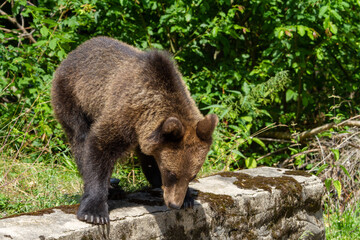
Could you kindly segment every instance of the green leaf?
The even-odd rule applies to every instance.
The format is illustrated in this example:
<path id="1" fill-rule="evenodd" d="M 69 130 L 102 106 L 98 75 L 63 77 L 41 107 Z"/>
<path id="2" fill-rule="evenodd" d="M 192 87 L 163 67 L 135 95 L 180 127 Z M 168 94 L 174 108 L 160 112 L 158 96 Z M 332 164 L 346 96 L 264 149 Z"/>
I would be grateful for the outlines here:
<path id="1" fill-rule="evenodd" d="M 350 7 L 349 3 L 342 1 L 341 3 L 343 7 L 348 8 Z"/>
<path id="2" fill-rule="evenodd" d="M 252 122 L 253 118 L 250 116 L 242 116 L 241 119 L 247 122 Z"/>
<path id="3" fill-rule="evenodd" d="M 326 29 L 330 27 L 330 18 L 331 17 L 327 16 L 324 21 L 323 24 L 324 29 Z"/>
<path id="4" fill-rule="evenodd" d="M 336 191 L 337 191 L 338 197 L 340 200 L 341 196 L 342 188 L 341 184 L 339 180 L 334 180 L 333 183 L 333 185 Z"/>
<path id="5" fill-rule="evenodd" d="M 248 169 L 255 168 L 257 167 L 257 163 L 255 159 L 251 157 L 250 157 L 246 159 L 245 160 L 245 164 Z"/>
<path id="6" fill-rule="evenodd" d="M 58 39 L 52 39 L 51 41 L 50 39 L 49 45 L 50 49 L 54 50 L 56 48 L 57 40 Z"/>
<path id="7" fill-rule="evenodd" d="M 32 44 L 32 46 L 40 46 L 44 45 L 49 41 L 45 40 L 41 40 L 39 41 L 35 42 L 37 43 Z"/>
<path id="8" fill-rule="evenodd" d="M 214 38 L 217 37 L 219 28 L 217 26 L 213 28 L 212 31 L 212 35 Z"/>
<path id="9" fill-rule="evenodd" d="M 151 47 L 153 48 L 160 49 L 164 49 L 164 47 L 159 43 L 151 43 Z"/>
<path id="10" fill-rule="evenodd" d="M 14 72 L 18 71 L 18 67 L 14 65 L 11 65 L 10 64 L 9 69 L 14 71 Z"/>
<path id="11" fill-rule="evenodd" d="M 49 25 L 49 28 L 53 27 L 59 24 L 55 21 L 51 19 L 45 19 L 47 18 L 43 19 L 42 18 L 42 23 L 45 23 Z M 44 25 L 43 27 L 45 27 Z"/>
<path id="12" fill-rule="evenodd" d="M 28 4 L 26 7 L 35 10 L 33 11 L 41 12 L 45 12 L 43 11 L 47 12 L 52 11 L 46 8 L 38 7 Z M 27 2 L 25 1 L 24 1 L 25 3 Z"/>
<path id="13" fill-rule="evenodd" d="M 340 167 L 346 175 L 350 178 L 352 177 L 350 175 L 346 168 L 342 165 L 340 165 Z"/>
<path id="14" fill-rule="evenodd" d="M 240 156 L 240 157 L 245 159 L 246 158 L 240 151 L 233 149 L 234 150 L 230 151 L 236 155 Z"/>
<path id="15" fill-rule="evenodd" d="M 316 55 L 317 59 L 322 60 L 324 56 L 323 51 L 323 49 L 322 48 L 318 48 L 317 50 L 316 48 Z"/>
<path id="16" fill-rule="evenodd" d="M 244 82 L 242 88 L 241 87 L 242 91 L 246 94 L 244 95 L 248 95 L 250 91 L 250 87 L 248 83 L 246 82 Z"/>
<path id="17" fill-rule="evenodd" d="M 12 62 L 15 63 L 19 63 L 24 61 L 24 58 L 19 57 L 15 57 L 17 58 L 14 58 Z"/>
<path id="18" fill-rule="evenodd" d="M 338 149 L 331 149 L 331 151 L 332 151 L 334 155 L 335 161 L 338 161 L 340 157 L 340 154 Z"/>
<path id="19" fill-rule="evenodd" d="M 330 28 L 330 30 L 333 34 L 337 34 L 338 29 L 336 25 L 334 23 L 330 22 L 329 24 Z"/>
<path id="20" fill-rule="evenodd" d="M 60 60 L 64 59 L 64 58 L 66 55 L 65 51 L 62 49 L 61 50 L 57 52 L 57 56 L 58 56 Z"/>
<path id="21" fill-rule="evenodd" d="M 231 109 L 225 109 L 221 114 L 219 117 L 220 120 L 222 120 L 230 110 Z"/>
<path id="22" fill-rule="evenodd" d="M 326 164 L 322 164 L 324 165 L 320 166 L 316 174 L 316 176 L 317 176 L 330 165 Z"/>
<path id="23" fill-rule="evenodd" d="M 222 105 L 216 104 L 212 105 L 199 109 L 201 110 L 214 109 L 215 108 L 226 109 L 226 107 Z"/>
<path id="24" fill-rule="evenodd" d="M 337 19 L 335 20 L 341 21 L 342 19 L 342 18 L 338 13 L 337 11 L 333 10 L 331 10 L 331 15 L 335 18 Z"/>
<path id="25" fill-rule="evenodd" d="M 44 25 L 40 30 L 40 32 L 43 37 L 47 37 L 49 33 L 48 28 L 47 29 Z"/>
<path id="26" fill-rule="evenodd" d="M 300 151 L 299 150 L 294 148 L 289 147 L 287 148 L 291 151 L 291 155 L 296 154 Z"/>
<path id="27" fill-rule="evenodd" d="M 265 150 L 267 150 L 267 148 L 264 142 L 259 139 L 255 137 L 253 137 L 252 140 L 258 144 Z"/>
<path id="28" fill-rule="evenodd" d="M 237 95 L 241 95 L 240 96 L 243 94 L 239 91 L 233 90 L 227 90 L 227 92 L 229 92 L 233 93 Z"/>
<path id="29" fill-rule="evenodd" d="M 282 30 L 281 29 L 278 33 L 278 38 L 281 39 L 284 34 L 284 31 Z"/>
<path id="30" fill-rule="evenodd" d="M 319 18 L 322 18 L 325 13 L 327 12 L 328 8 L 327 4 L 326 6 L 321 7 L 319 11 L 319 16 L 318 14 Z"/>
<path id="31" fill-rule="evenodd" d="M 120 5 L 123 6 L 126 4 L 127 4 L 127 0 L 119 0 Z"/>
<path id="32" fill-rule="evenodd" d="M 289 102 L 291 100 L 296 100 L 298 96 L 298 93 L 297 93 L 290 89 L 289 88 L 286 92 L 286 102 Z"/>
<path id="33" fill-rule="evenodd" d="M 190 13 L 186 13 L 188 14 L 185 14 L 185 19 L 187 22 L 191 22 L 190 21 L 192 17 Z"/>
<path id="34" fill-rule="evenodd" d="M 307 36 L 312 40 L 314 40 L 313 32 L 314 31 L 310 30 L 308 31 L 307 32 Z"/>
<path id="35" fill-rule="evenodd" d="M 332 179 L 331 178 L 327 178 L 326 180 L 325 178 L 325 184 L 327 191 L 330 191 L 331 183 L 332 183 Z"/>
<path id="36" fill-rule="evenodd" d="M 306 31 L 304 30 L 307 28 L 303 27 L 305 26 L 299 25 L 297 27 L 298 34 L 301 36 L 304 36 Z"/>

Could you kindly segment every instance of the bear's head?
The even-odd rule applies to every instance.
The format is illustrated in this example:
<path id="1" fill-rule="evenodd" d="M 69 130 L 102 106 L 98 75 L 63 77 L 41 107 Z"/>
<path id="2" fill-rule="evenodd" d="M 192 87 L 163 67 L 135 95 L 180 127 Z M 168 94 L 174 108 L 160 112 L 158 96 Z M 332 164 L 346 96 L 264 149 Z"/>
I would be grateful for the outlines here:
<path id="1" fill-rule="evenodd" d="M 193 126 L 186 126 L 177 117 L 170 117 L 163 122 L 160 131 L 161 139 L 154 153 L 152 154 L 155 158 L 161 173 L 165 204 L 169 207 L 174 208 L 180 208 L 182 205 L 188 188 L 189 182 L 194 179 L 202 166 L 205 160 L 212 143 L 212 134 L 218 122 L 217 116 L 213 114 L 209 114 Z"/>

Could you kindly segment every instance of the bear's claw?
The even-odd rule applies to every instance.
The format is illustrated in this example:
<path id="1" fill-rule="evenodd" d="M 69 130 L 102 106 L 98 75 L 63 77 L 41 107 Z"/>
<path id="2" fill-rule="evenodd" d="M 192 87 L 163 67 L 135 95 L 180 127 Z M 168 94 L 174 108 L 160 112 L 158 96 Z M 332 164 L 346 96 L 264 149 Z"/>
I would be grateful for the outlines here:
<path id="1" fill-rule="evenodd" d="M 85 222 L 98 225 L 108 224 L 110 222 L 108 217 L 103 217 L 91 215 L 87 215 L 87 214 L 82 217 L 78 215 L 78 219 Z"/>
<path id="2" fill-rule="evenodd" d="M 107 203 L 96 200 L 95 201 L 88 197 L 88 198 L 85 197 L 81 202 L 80 206 L 77 213 L 77 218 L 80 220 L 88 223 L 100 225 L 107 224 L 110 222 Z"/>

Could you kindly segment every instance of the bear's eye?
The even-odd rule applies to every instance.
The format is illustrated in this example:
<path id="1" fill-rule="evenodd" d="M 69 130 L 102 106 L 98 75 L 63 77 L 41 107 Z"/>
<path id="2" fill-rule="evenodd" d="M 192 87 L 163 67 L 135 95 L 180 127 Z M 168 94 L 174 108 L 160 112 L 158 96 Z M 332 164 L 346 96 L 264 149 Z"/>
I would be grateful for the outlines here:
<path id="1" fill-rule="evenodd" d="M 169 186 L 174 185 L 177 181 L 178 180 L 176 174 L 167 170 L 166 172 L 165 181 L 166 179 L 165 184 L 167 186 Z"/>

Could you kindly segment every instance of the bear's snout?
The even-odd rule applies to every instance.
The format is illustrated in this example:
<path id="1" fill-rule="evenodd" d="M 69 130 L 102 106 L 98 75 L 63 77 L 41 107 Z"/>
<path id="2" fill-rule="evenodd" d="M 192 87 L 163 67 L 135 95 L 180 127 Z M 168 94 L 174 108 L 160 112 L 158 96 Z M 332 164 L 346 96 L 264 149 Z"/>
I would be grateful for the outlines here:
<path id="1" fill-rule="evenodd" d="M 173 209 L 177 209 L 177 210 L 181 208 L 181 205 L 173 204 L 174 203 L 170 203 L 169 202 L 168 207 Z"/>
<path id="2" fill-rule="evenodd" d="M 170 208 L 175 209 L 179 209 L 182 207 L 187 191 L 188 186 L 188 182 L 183 180 L 172 186 L 168 187 L 163 187 L 163 195 L 164 201 L 167 207 Z"/>
<path id="3" fill-rule="evenodd" d="M 182 207 L 184 200 L 184 198 L 180 197 L 181 198 L 177 197 L 175 197 L 169 198 L 165 193 L 164 200 L 165 204 L 168 208 L 173 209 L 180 209 Z"/>

